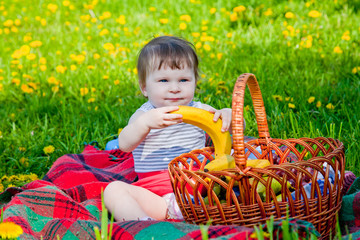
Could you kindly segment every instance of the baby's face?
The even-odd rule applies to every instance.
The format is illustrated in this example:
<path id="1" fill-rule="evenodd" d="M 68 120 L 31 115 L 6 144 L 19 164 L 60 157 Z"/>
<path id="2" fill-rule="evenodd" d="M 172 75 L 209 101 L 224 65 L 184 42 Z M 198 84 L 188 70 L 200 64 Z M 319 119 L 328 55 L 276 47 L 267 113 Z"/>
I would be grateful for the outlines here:
<path id="1" fill-rule="evenodd" d="M 195 75 L 193 69 L 187 66 L 181 69 L 172 69 L 169 67 L 163 65 L 160 69 L 156 69 L 147 76 L 146 81 L 146 86 L 141 87 L 142 92 L 149 100 L 155 107 L 173 106 L 184 105 L 188 105 L 192 100 L 194 96 L 196 85 Z"/>

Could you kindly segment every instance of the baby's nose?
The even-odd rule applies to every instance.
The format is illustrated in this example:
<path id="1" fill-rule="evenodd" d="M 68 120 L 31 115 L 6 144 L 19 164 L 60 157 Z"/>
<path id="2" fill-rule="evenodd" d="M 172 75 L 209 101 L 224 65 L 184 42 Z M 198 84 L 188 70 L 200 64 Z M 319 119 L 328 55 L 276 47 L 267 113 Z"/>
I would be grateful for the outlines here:
<path id="1" fill-rule="evenodd" d="M 179 92 L 180 90 L 180 88 L 178 84 L 176 83 L 172 84 L 170 86 L 170 91 L 173 92 Z"/>

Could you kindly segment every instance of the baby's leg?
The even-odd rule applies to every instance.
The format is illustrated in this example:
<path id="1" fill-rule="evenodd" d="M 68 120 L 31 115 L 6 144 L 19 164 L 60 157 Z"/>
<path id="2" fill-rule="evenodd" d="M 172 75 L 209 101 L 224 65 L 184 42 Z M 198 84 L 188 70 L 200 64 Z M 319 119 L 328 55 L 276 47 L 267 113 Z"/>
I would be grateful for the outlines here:
<path id="1" fill-rule="evenodd" d="M 164 219 L 166 214 L 167 206 L 166 201 L 161 197 L 144 188 L 132 185 L 120 181 L 116 181 L 111 183 L 105 188 L 104 193 L 104 200 L 106 208 L 113 214 L 116 221 L 127 220 L 137 220 L 148 216 L 155 219 L 160 220 Z"/>

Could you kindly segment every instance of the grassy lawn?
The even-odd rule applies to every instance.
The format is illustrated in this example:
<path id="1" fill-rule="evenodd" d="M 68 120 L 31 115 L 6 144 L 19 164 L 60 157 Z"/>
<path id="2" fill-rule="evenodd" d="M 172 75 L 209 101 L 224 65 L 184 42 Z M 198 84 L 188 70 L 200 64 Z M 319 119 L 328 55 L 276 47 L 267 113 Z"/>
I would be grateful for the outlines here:
<path id="1" fill-rule="evenodd" d="M 346 168 L 359 176 L 360 147 L 358 143 L 360 136 L 360 26 L 359 3 L 344 0 L 324 1 L 283 1 L 187 0 L 153 1 L 145 0 L 119 1 L 101 0 L 95 1 L 26 0 L 2 0 L 0 7 L 0 176 L 7 175 L 35 173 L 40 178 L 46 173 L 56 159 L 65 154 L 82 152 L 84 142 L 98 141 L 100 149 L 125 125 L 133 112 L 146 100 L 140 93 L 137 82 L 136 67 L 137 54 L 143 45 L 155 36 L 167 34 L 181 36 L 194 43 L 200 58 L 201 79 L 198 84 L 196 99 L 219 108 L 231 106 L 231 95 L 235 80 L 241 73 L 250 72 L 257 76 L 262 92 L 268 117 L 271 136 L 275 138 L 291 138 L 324 136 L 340 139 L 346 145 Z M 251 99 L 247 91 L 245 117 L 247 124 L 245 135 L 258 136 Z"/>

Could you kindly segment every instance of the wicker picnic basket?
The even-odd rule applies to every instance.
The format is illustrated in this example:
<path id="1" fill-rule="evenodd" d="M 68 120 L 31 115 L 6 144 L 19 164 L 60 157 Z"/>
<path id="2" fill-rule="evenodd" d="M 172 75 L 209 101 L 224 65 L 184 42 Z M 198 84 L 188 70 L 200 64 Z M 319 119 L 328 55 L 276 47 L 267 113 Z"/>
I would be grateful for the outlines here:
<path id="1" fill-rule="evenodd" d="M 214 149 L 209 147 L 192 151 L 181 155 L 172 160 L 169 165 L 169 172 L 172 186 L 179 206 L 186 222 L 197 224 L 205 224 L 209 222 L 213 224 L 232 224 L 248 226 L 252 226 L 264 223 L 272 216 L 277 220 L 286 218 L 287 214 L 291 218 L 295 218 L 312 222 L 322 239 L 326 239 L 333 235 L 336 223 L 336 216 L 341 206 L 345 166 L 344 147 L 340 141 L 331 138 L 319 137 L 313 139 L 309 138 L 289 139 L 274 139 L 270 137 L 264 105 L 258 82 L 253 74 L 241 74 L 235 84 L 232 103 L 233 154 L 236 164 L 236 168 L 217 171 L 204 171 L 205 163 L 213 160 Z M 244 143 L 243 124 L 243 115 L 244 97 L 246 85 L 248 85 L 254 106 L 259 134 L 259 138 Z M 247 160 L 250 154 L 259 159 L 266 159 L 270 161 L 271 165 L 264 168 L 246 167 Z M 264 192 L 258 193 L 261 185 L 266 188 Z"/>

